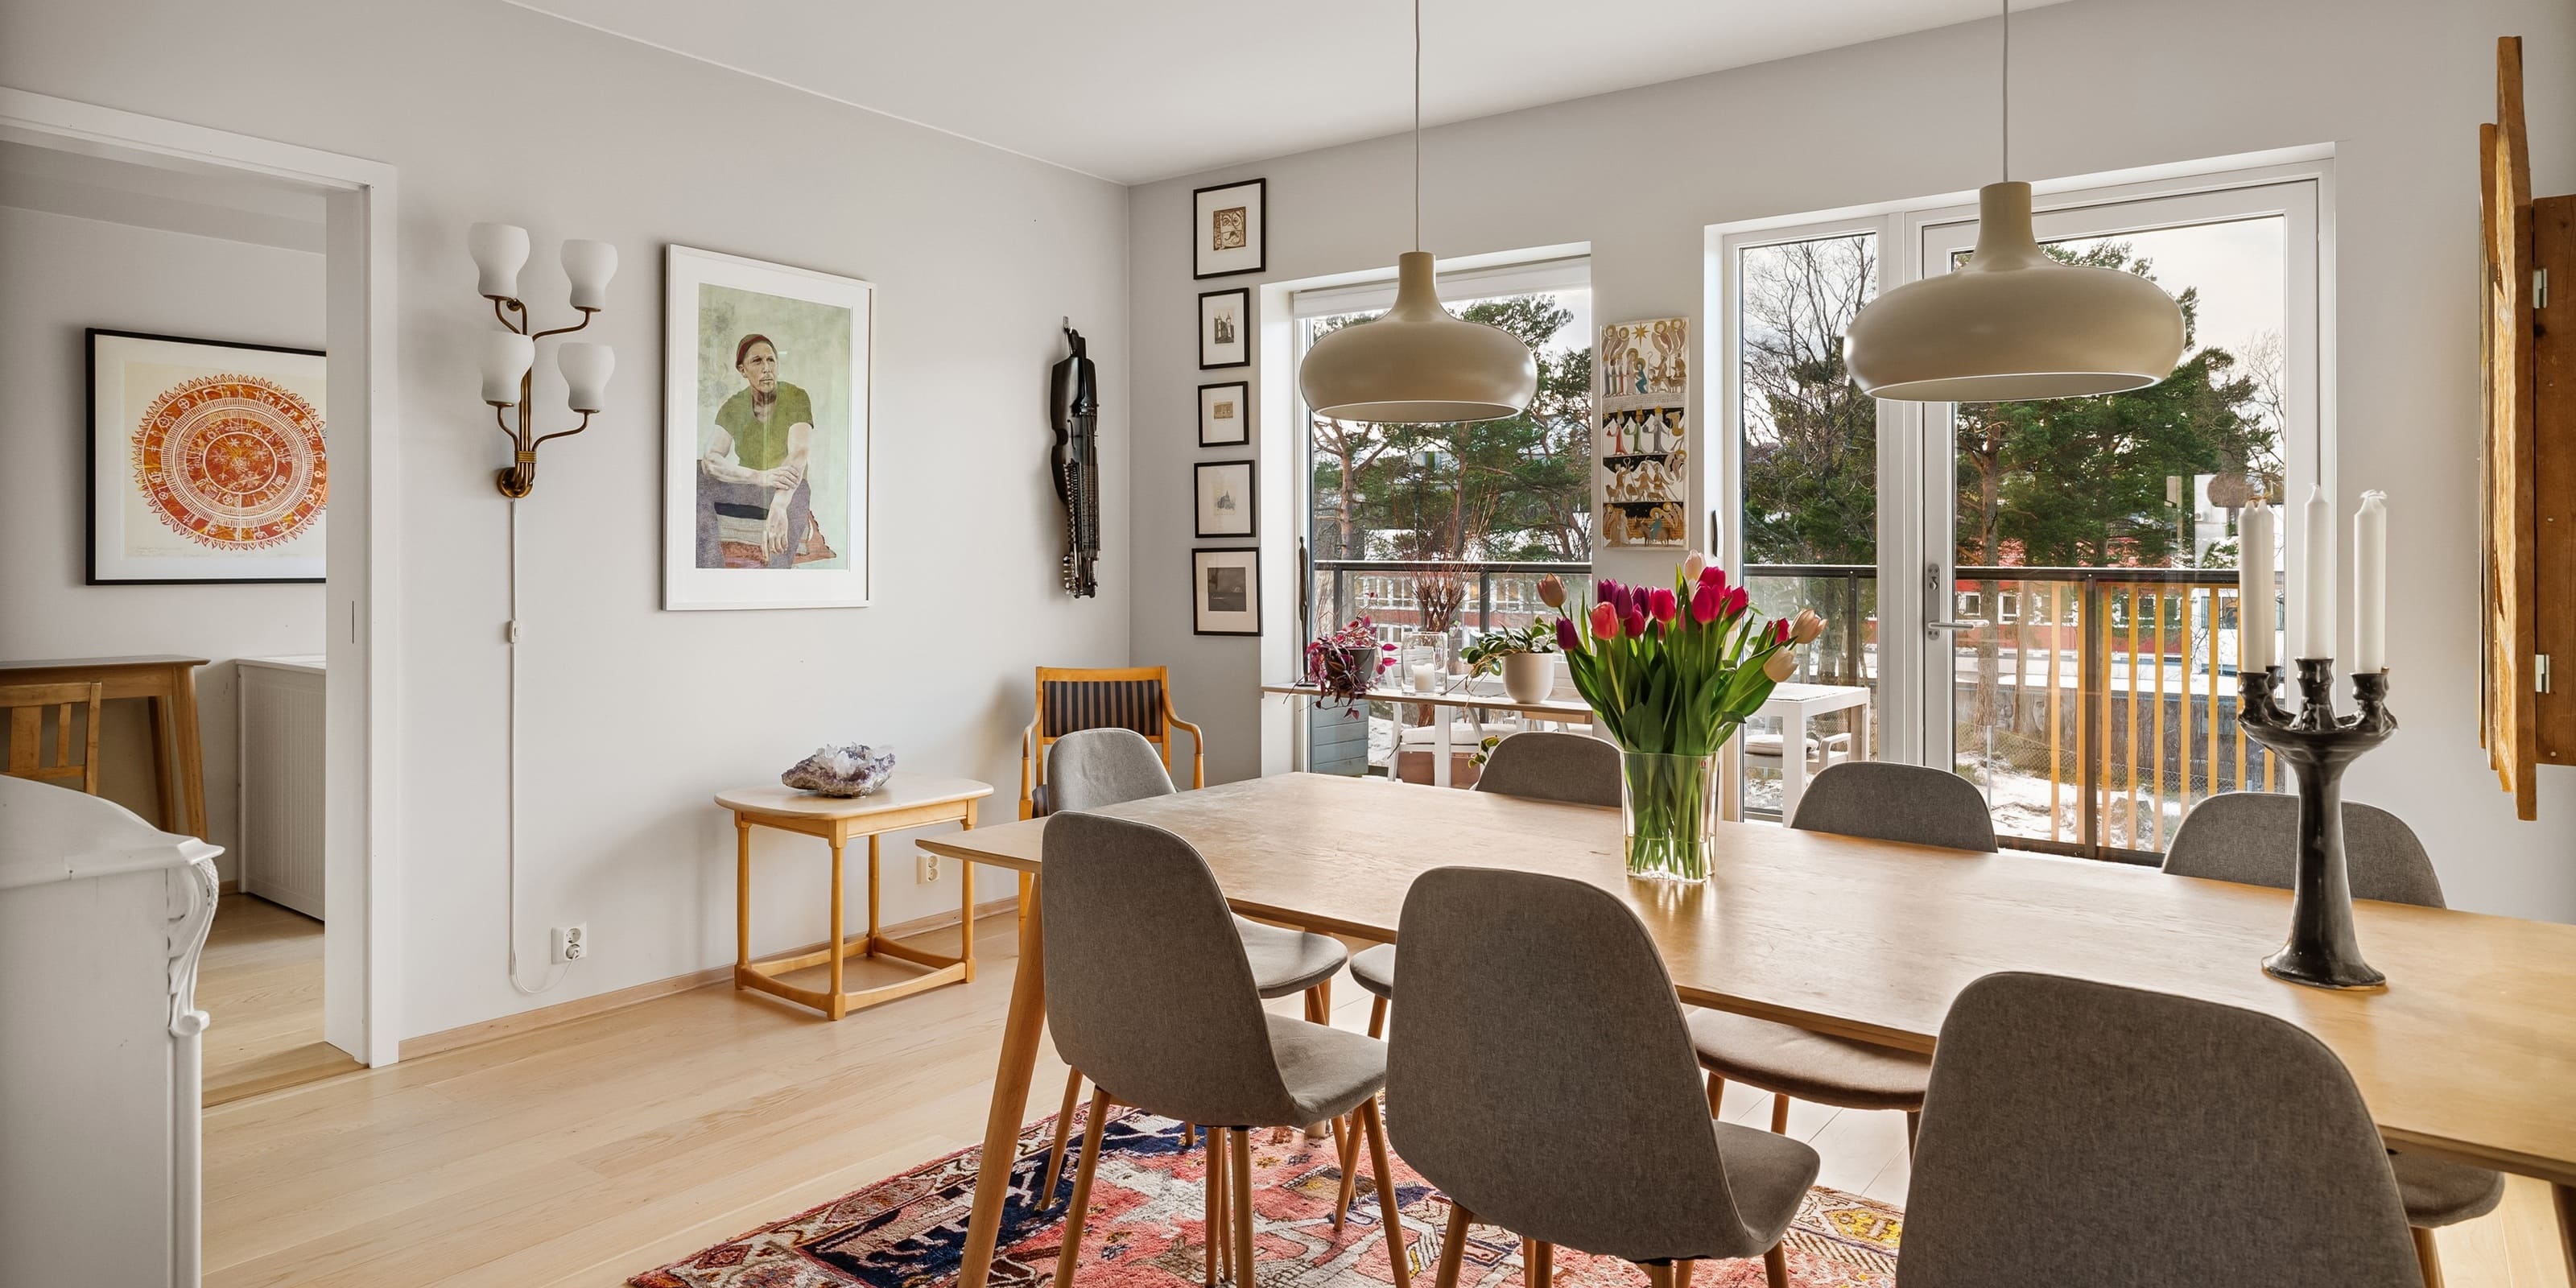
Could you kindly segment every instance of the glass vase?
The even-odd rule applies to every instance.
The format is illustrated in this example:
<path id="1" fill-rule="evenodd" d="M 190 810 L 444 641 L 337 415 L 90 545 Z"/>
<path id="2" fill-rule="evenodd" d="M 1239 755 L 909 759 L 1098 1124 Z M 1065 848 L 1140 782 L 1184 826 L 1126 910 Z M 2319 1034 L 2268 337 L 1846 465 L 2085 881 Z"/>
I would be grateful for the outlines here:
<path id="1" fill-rule="evenodd" d="M 1709 874 L 1719 809 L 1717 756 L 1655 753 L 1622 750 L 1622 804 L 1626 870 L 1631 877 L 1684 881 L 1704 881 Z"/>

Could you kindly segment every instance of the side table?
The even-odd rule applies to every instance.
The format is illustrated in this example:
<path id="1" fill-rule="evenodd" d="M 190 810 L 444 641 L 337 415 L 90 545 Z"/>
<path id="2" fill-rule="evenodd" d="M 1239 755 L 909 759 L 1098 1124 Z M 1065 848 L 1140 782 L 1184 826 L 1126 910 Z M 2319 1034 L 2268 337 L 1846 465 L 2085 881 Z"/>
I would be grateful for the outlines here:
<path id="1" fill-rule="evenodd" d="M 734 814 L 738 834 L 736 989 L 754 989 L 818 1009 L 829 1019 L 935 987 L 974 978 L 973 864 L 960 864 L 961 917 L 959 954 L 953 957 L 927 952 L 884 938 L 879 932 L 880 834 L 953 820 L 973 829 L 979 800 L 995 790 L 988 784 L 970 779 L 897 775 L 879 792 L 856 798 L 824 797 L 777 785 L 719 792 L 714 801 Z M 830 847 L 830 942 L 816 950 L 753 960 L 750 948 L 751 865 L 749 836 L 756 825 L 823 838 Z M 868 841 L 868 924 L 864 934 L 844 936 L 844 846 L 859 835 Z M 924 968 L 926 973 L 890 984 L 856 990 L 844 989 L 844 962 L 852 956 L 889 958 Z M 828 989 L 820 991 L 783 983 L 777 976 L 829 962 Z"/>

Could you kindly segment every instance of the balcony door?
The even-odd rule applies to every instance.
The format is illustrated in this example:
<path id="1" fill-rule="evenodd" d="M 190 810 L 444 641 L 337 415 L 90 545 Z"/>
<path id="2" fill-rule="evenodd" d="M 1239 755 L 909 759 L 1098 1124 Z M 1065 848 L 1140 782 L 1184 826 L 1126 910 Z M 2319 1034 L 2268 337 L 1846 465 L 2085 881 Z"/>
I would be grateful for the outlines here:
<path id="1" fill-rule="evenodd" d="M 2320 332 L 2322 167 L 2239 171 L 2039 198 L 2038 236 L 2060 258 L 2148 275 L 2185 306 L 2191 340 L 2176 374 L 2151 389 L 2100 398 L 2012 404 L 1883 404 L 1860 394 L 1842 366 L 1840 335 L 1876 291 L 1964 265 L 1978 231 L 1973 207 L 1900 210 L 1844 220 L 1721 233 L 1718 239 L 1730 450 L 1718 488 L 1722 542 L 1766 614 L 1813 607 L 1833 624 L 1796 679 L 1866 689 L 1871 701 L 1805 730 L 1808 769 L 1863 753 L 1952 769 L 1979 787 L 2008 846 L 2152 862 L 2192 803 L 2216 791 L 2279 787 L 2279 771 L 2234 731 L 2236 516 L 2255 498 L 2300 498 L 2332 469 L 2324 447 Z M 1778 816 L 1783 729 L 1747 738 L 1742 791 L 1748 817 Z M 2294 586 L 2301 551 L 2275 551 Z"/>

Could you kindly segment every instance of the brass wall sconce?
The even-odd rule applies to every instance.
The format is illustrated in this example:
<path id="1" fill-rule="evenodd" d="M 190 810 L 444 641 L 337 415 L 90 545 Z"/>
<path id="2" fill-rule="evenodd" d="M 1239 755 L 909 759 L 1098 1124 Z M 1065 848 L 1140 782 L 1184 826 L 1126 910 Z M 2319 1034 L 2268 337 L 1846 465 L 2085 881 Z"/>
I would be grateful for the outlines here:
<path id="1" fill-rule="evenodd" d="M 484 401 L 495 409 L 498 426 L 514 447 L 513 464 L 499 471 L 496 480 L 500 492 L 514 501 L 532 492 L 538 448 L 545 441 L 582 432 L 604 405 L 605 386 L 614 367 L 613 349 L 602 343 L 565 342 L 558 348 L 558 366 L 568 386 L 568 406 L 582 417 L 574 428 L 536 436 L 532 403 L 535 340 L 582 331 L 604 307 L 606 287 L 618 264 L 615 246 L 601 241 L 566 240 L 560 258 L 570 285 L 570 302 L 582 319 L 574 325 L 534 332 L 528 310 L 519 296 L 518 275 L 529 255 L 529 237 L 522 227 L 478 222 L 469 228 L 468 247 L 480 273 L 479 293 L 489 300 L 506 331 L 486 334 L 479 355 Z M 515 429 L 510 422 L 510 410 L 518 410 Z"/>

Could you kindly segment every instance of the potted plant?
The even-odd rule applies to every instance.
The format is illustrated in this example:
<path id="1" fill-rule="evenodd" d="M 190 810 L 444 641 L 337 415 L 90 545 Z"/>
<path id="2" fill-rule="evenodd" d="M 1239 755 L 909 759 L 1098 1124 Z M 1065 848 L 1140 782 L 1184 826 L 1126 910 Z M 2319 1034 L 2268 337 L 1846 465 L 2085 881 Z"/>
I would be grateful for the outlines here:
<path id="1" fill-rule="evenodd" d="M 1551 626 L 1535 619 L 1523 627 L 1488 633 L 1469 643 L 1460 655 L 1471 675 L 1500 674 L 1507 694 L 1513 701 L 1528 703 L 1542 702 L 1554 687 L 1553 674 L 1558 646 Z"/>
<path id="2" fill-rule="evenodd" d="M 1320 689 L 1318 701 L 1323 704 L 1340 701 L 1354 718 L 1360 713 L 1363 696 L 1373 687 L 1380 672 L 1391 664 L 1395 645 L 1379 643 L 1371 619 L 1361 615 L 1343 626 L 1310 642 L 1306 648 L 1307 681 Z"/>
<path id="3" fill-rule="evenodd" d="M 1751 612 L 1748 592 L 1696 551 L 1679 567 L 1671 589 L 1626 586 L 1608 579 L 1597 580 L 1591 607 L 1568 609 L 1565 587 L 1541 585 L 1542 599 L 1561 611 L 1554 628 L 1575 685 L 1622 748 L 1625 854 L 1630 875 L 1700 880 L 1708 875 L 1717 810 L 1717 753 L 1794 669 L 1794 651 L 1822 633 L 1824 619 L 1803 609 L 1795 619 L 1766 620 Z"/>

